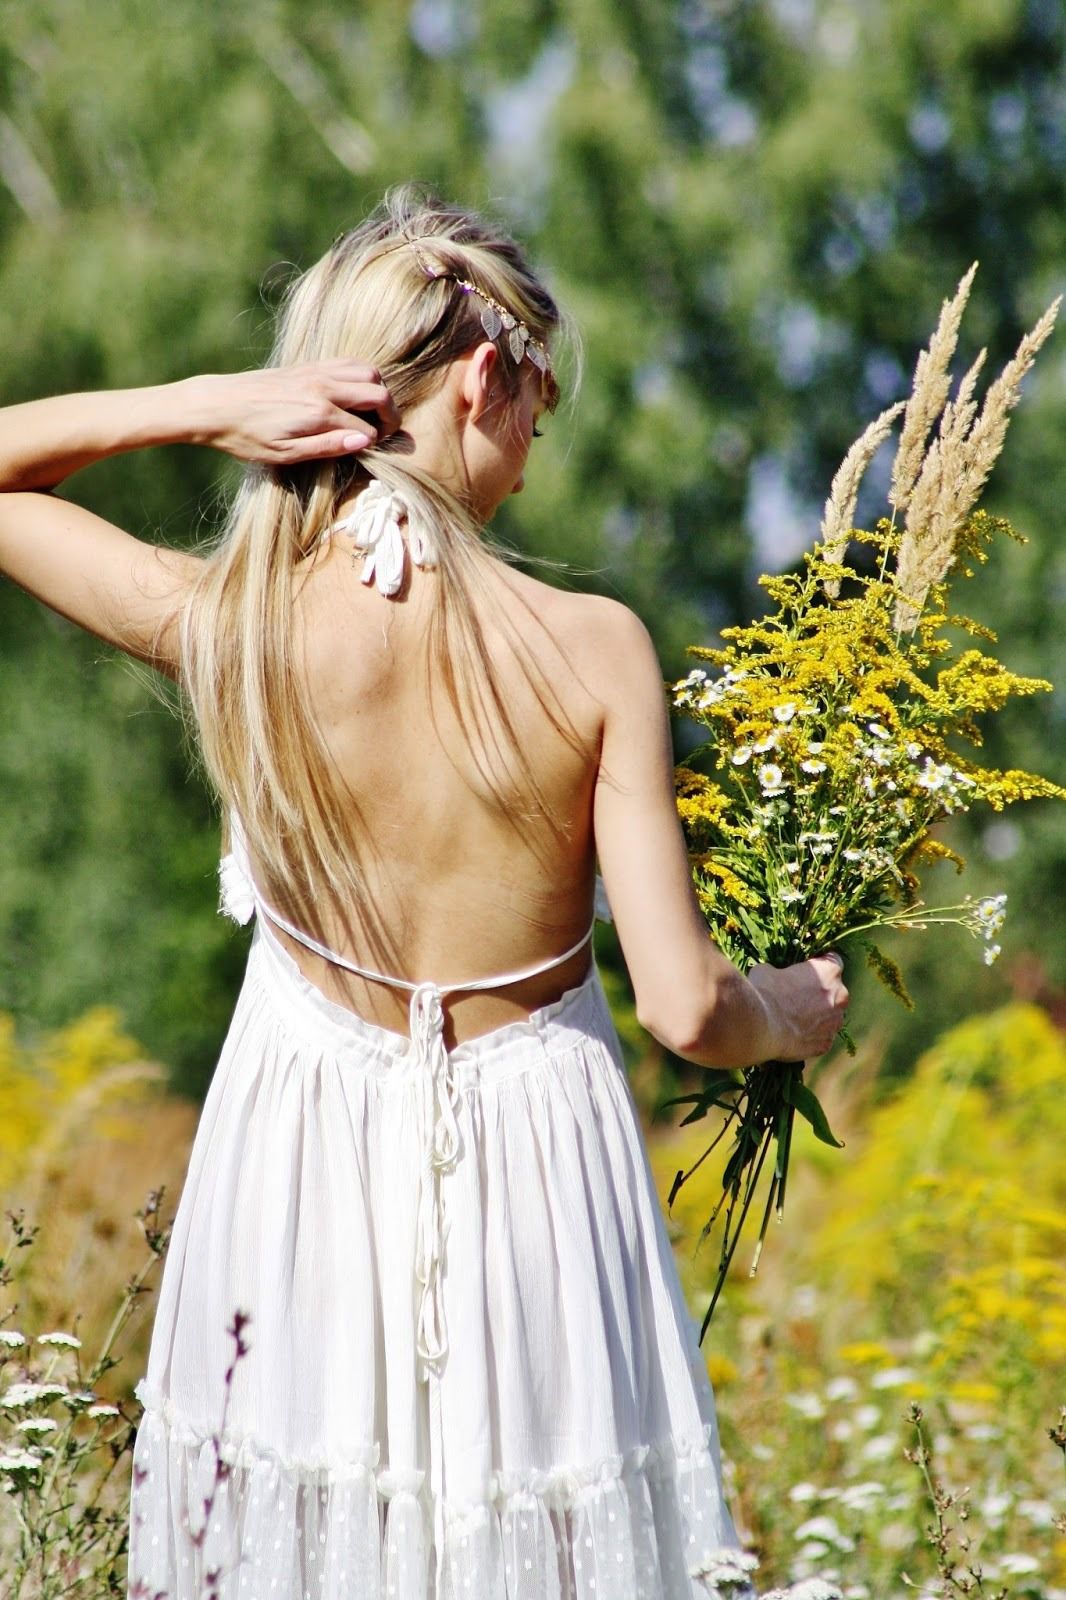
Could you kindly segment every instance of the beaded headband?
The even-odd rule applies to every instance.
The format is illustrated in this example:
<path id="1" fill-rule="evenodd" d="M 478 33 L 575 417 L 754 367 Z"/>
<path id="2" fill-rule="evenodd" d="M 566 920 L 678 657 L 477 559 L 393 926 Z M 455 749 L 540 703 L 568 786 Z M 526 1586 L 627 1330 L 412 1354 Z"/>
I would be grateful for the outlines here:
<path id="1" fill-rule="evenodd" d="M 429 262 L 415 243 L 411 242 L 420 266 L 430 280 L 449 279 L 466 295 L 472 295 L 481 303 L 480 320 L 487 338 L 494 342 L 505 332 L 510 353 L 517 366 L 525 358 L 529 359 L 545 378 L 557 400 L 558 390 L 546 346 L 532 335 L 527 325 L 483 288 L 451 271 L 438 269 Z"/>

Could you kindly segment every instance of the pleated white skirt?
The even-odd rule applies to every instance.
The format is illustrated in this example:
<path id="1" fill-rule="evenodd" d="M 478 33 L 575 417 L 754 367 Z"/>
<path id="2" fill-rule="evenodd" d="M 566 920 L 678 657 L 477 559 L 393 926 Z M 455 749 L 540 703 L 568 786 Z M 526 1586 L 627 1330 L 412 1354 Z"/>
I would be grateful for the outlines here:
<path id="1" fill-rule="evenodd" d="M 165 1265 L 147 1372 L 136 1391 L 145 1408 L 135 1445 L 129 1568 L 130 1595 L 202 1600 L 213 1572 L 219 1600 L 689 1600 L 719 1593 L 713 1574 L 731 1566 L 737 1540 L 722 1496 L 714 1404 L 695 1329 L 683 1298 L 613 1027 L 596 973 L 552 1005 L 452 1051 L 459 1094 L 460 1159 L 439 1178 L 445 1245 L 442 1297 L 449 1344 L 440 1374 L 420 1382 L 416 1345 L 416 1234 L 420 1178 L 420 1090 L 407 1039 L 361 1020 L 313 987 L 274 938 L 259 927 L 228 1036 L 204 1106 Z M 251 1318 L 223 1417 L 230 1325 L 238 1308 Z"/>

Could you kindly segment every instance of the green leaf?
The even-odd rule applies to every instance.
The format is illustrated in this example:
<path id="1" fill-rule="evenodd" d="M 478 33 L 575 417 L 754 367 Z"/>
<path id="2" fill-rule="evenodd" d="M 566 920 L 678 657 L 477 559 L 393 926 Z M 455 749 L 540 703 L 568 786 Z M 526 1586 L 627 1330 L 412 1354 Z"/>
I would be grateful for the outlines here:
<path id="1" fill-rule="evenodd" d="M 844 1147 L 842 1142 L 837 1140 L 831 1130 L 825 1113 L 818 1098 L 808 1086 L 797 1079 L 790 1087 L 790 1099 L 797 1112 L 809 1123 L 816 1137 L 824 1143 L 838 1149 Z"/>

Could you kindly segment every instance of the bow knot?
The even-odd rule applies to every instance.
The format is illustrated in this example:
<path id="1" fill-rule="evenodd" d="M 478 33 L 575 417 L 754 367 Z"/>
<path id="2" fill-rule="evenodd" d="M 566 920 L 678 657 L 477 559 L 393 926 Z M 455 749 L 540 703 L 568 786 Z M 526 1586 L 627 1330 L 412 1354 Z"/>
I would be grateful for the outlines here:
<path id="1" fill-rule="evenodd" d="M 395 595 L 402 587 L 405 569 L 405 547 L 402 529 L 407 524 L 412 559 L 417 566 L 424 568 L 436 565 L 436 548 L 429 530 L 421 525 L 413 526 L 408 503 L 402 494 L 375 478 L 359 495 L 352 512 L 329 531 L 349 533 L 357 547 L 367 552 L 361 576 L 365 585 L 375 581 L 378 592 L 387 597 Z"/>

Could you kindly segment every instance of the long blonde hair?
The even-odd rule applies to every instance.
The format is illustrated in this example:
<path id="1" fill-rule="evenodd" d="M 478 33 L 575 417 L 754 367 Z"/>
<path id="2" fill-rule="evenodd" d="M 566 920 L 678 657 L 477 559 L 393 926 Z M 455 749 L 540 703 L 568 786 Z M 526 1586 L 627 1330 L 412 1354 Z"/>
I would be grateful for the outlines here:
<path id="1" fill-rule="evenodd" d="M 361 473 L 397 489 L 436 535 L 439 583 L 427 641 L 428 683 L 442 683 L 488 793 L 504 811 L 520 792 L 530 808 L 554 823 L 502 694 L 477 615 L 492 553 L 469 507 L 385 440 L 356 458 L 312 462 L 283 470 L 255 468 L 248 470 L 219 541 L 207 558 L 180 616 L 181 679 L 202 759 L 226 814 L 238 816 L 271 898 L 312 932 L 330 924 L 362 939 L 380 960 L 396 948 L 366 892 L 364 863 L 371 846 L 352 795 L 338 774 L 311 712 L 294 650 L 292 621 L 296 567 L 313 553 Z M 447 206 L 408 186 L 390 192 L 369 219 L 345 235 L 291 287 L 284 304 L 270 365 L 281 366 L 339 356 L 354 356 L 379 369 L 401 414 L 430 397 L 443 383 L 448 366 L 486 337 L 477 300 L 454 281 L 464 278 L 512 312 L 545 348 L 562 321 L 559 309 L 512 239 L 477 214 Z M 543 679 L 528 665 L 539 703 L 562 737 L 573 745 L 576 733 Z M 523 371 L 500 334 L 500 370 L 512 398 L 518 393 Z"/>

